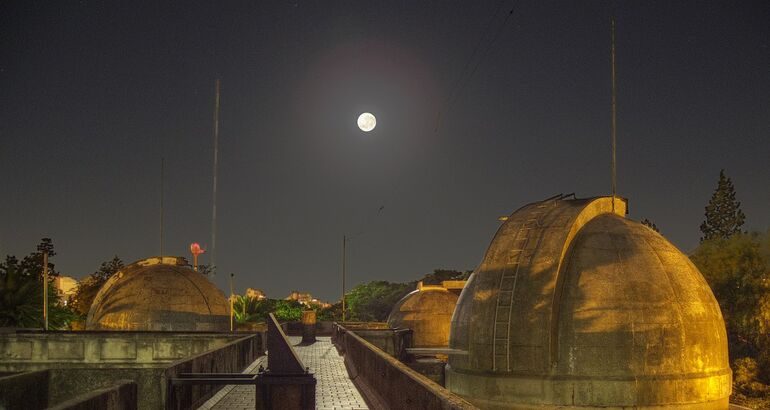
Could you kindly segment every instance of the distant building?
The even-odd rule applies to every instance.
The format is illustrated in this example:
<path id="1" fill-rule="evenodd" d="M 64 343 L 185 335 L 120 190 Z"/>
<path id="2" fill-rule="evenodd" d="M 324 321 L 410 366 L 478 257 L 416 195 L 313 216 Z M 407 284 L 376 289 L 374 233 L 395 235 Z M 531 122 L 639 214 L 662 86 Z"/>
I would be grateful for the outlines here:
<path id="1" fill-rule="evenodd" d="M 265 299 L 266 297 L 265 293 L 260 289 L 251 288 L 247 288 L 245 294 L 246 297 L 253 298 L 259 300 Z"/>
<path id="2" fill-rule="evenodd" d="M 77 290 L 78 282 L 77 280 L 71 277 L 67 276 L 59 276 L 55 278 L 54 285 L 57 291 L 58 297 L 62 304 L 66 305 L 69 298 L 75 294 Z"/>
<path id="3" fill-rule="evenodd" d="M 326 302 L 321 301 L 314 297 L 309 293 L 296 291 L 292 291 L 284 300 L 290 300 L 297 301 L 302 304 L 308 306 L 312 306 L 316 307 L 327 308 L 331 306 L 331 304 Z"/>

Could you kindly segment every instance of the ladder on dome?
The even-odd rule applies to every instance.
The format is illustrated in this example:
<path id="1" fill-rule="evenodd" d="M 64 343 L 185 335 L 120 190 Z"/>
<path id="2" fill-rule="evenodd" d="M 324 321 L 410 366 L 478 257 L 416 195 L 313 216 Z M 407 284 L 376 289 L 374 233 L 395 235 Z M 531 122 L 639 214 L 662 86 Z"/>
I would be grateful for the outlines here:
<path id="1" fill-rule="evenodd" d="M 527 218 L 515 234 L 512 247 L 508 256 L 508 266 L 503 270 L 498 287 L 493 334 L 493 347 L 492 364 L 493 371 L 499 370 L 499 362 L 504 360 L 506 371 L 511 371 L 510 354 L 511 319 L 514 296 L 520 268 L 524 261 L 522 257 L 533 235 L 534 230 L 541 227 L 540 219 L 548 207 L 555 205 L 557 201 L 569 196 L 560 194 L 540 202 L 535 209 L 527 213 Z"/>

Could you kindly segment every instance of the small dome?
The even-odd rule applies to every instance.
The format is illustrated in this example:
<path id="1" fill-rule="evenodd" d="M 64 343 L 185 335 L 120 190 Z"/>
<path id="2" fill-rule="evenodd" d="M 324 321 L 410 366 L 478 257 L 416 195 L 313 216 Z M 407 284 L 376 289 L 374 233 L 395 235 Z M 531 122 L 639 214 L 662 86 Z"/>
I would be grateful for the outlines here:
<path id="1" fill-rule="evenodd" d="M 88 315 L 86 326 L 87 330 L 142 330 L 165 331 L 229 331 L 229 306 L 222 292 L 203 275 L 193 270 L 183 257 L 155 257 L 132 263 L 108 279 L 95 298 Z"/>
<path id="2" fill-rule="evenodd" d="M 452 315 L 458 299 L 457 295 L 440 286 L 423 286 L 419 284 L 417 290 L 409 293 L 395 304 L 387 320 L 388 326 L 392 328 L 408 328 L 413 330 L 413 347 L 446 347 L 449 343 L 449 334 Z"/>
<path id="3" fill-rule="evenodd" d="M 718 304 L 701 274 L 688 258 L 662 236 L 639 223 L 624 218 L 626 206 L 623 200 L 608 198 L 543 201 L 529 205 L 513 213 L 500 228 L 481 263 L 462 292 L 453 319 L 450 348 L 467 351 L 467 355 L 451 355 L 446 376 L 447 387 L 483 408 L 528 408 L 535 407 L 582 408 L 727 409 L 731 386 L 725 327 Z"/>

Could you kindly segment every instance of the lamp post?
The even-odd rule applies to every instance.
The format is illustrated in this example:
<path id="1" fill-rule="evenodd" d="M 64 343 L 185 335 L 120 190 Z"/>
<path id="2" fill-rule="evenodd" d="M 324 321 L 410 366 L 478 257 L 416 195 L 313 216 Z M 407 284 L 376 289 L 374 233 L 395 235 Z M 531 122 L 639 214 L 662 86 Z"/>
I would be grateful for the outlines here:
<path id="1" fill-rule="evenodd" d="M 45 331 L 49 330 L 48 321 L 48 258 L 50 253 L 52 256 L 52 246 L 50 240 L 46 238 L 37 248 L 38 252 L 42 252 L 43 262 L 43 326 Z"/>
<path id="2" fill-rule="evenodd" d="M 346 289 L 345 290 L 346 282 L 345 284 L 346 276 L 346 243 L 347 239 L 345 235 L 343 235 L 342 248 L 342 322 L 345 322 L 346 318 L 346 305 L 345 301 L 346 297 L 345 293 Z"/>
<path id="3" fill-rule="evenodd" d="M 43 282 L 44 292 L 43 310 L 44 324 L 44 330 L 48 332 L 48 266 L 48 250 L 43 250 L 43 274 L 44 278 Z"/>
<path id="4" fill-rule="evenodd" d="M 233 280 L 234 275 L 232 272 L 230 275 L 230 299 L 229 297 L 230 303 L 230 331 L 233 332 L 234 330 L 234 301 Z"/>

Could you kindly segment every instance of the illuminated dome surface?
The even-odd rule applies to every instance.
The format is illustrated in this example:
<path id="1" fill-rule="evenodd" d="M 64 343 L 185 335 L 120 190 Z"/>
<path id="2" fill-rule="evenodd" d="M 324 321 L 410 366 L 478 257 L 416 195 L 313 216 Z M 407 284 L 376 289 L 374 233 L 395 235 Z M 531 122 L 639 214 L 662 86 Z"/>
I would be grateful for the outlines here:
<path id="1" fill-rule="evenodd" d="M 413 347 L 448 347 L 451 318 L 458 299 L 457 295 L 440 286 L 418 286 L 417 290 L 409 293 L 395 304 L 387 320 L 388 326 L 392 328 L 408 328 L 413 330 Z"/>
<path id="2" fill-rule="evenodd" d="M 452 322 L 450 348 L 466 351 L 467 355 L 451 355 L 446 374 L 446 387 L 483 408 L 541 408 L 727 409 L 731 386 L 725 326 L 717 303 L 703 277 L 689 259 L 662 236 L 639 223 L 624 218 L 626 202 L 612 198 L 558 199 L 530 204 L 513 213 L 497 232 L 482 262 L 462 292 Z"/>
<path id="3" fill-rule="evenodd" d="M 229 331 L 229 305 L 222 292 L 217 288 L 203 275 L 193 270 L 182 257 L 156 257 L 139 261 L 127 266 L 109 279 L 98 293 L 89 311 L 86 326 L 87 330 L 144 330 L 167 331 Z"/>

